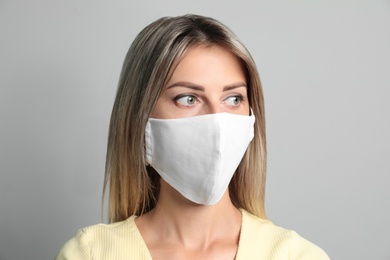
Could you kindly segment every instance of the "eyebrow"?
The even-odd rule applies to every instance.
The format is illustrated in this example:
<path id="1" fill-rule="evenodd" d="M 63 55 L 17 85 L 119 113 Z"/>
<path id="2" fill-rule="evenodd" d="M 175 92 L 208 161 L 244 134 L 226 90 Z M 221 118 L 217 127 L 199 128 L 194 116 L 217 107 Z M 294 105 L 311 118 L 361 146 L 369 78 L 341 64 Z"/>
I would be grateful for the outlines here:
<path id="1" fill-rule="evenodd" d="M 185 81 L 179 81 L 181 82 L 176 82 L 168 86 L 167 89 L 175 87 L 183 87 L 195 90 L 201 91 L 205 91 L 204 87 L 200 85 L 193 83 Z M 239 82 L 235 83 L 229 84 L 223 87 L 223 91 L 227 91 L 242 87 L 245 87 L 246 89 L 247 85 L 243 82 Z"/>

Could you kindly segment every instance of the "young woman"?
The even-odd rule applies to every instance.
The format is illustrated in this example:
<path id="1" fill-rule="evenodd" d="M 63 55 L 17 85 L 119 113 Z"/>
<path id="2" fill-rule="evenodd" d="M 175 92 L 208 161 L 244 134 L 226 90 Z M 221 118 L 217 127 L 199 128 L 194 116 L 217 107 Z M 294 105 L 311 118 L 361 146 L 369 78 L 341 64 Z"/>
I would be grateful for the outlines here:
<path id="1" fill-rule="evenodd" d="M 104 193 L 109 188 L 109 219 L 111 224 L 101 224 L 81 229 L 76 236 L 66 243 L 58 254 L 56 259 L 328 259 L 326 253 L 294 232 L 275 226 L 265 218 L 264 198 L 266 167 L 266 142 L 263 94 L 259 77 L 255 64 L 247 50 L 230 30 L 214 19 L 195 15 L 185 16 L 159 19 L 142 30 L 131 46 L 124 63 L 111 119 L 107 155 Z"/>

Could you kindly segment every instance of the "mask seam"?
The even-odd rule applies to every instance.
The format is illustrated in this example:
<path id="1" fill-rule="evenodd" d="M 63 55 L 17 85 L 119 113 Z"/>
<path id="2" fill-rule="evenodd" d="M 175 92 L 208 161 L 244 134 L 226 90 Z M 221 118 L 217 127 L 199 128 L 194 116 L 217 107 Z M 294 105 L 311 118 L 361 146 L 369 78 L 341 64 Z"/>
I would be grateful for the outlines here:
<path id="1" fill-rule="evenodd" d="M 220 114 L 216 117 L 218 124 L 217 123 L 218 127 L 219 134 L 218 132 L 219 139 L 218 148 L 218 159 L 219 163 L 218 164 L 215 168 L 215 172 L 217 173 L 214 178 L 213 183 L 213 187 L 209 197 L 207 201 L 208 206 L 209 204 L 211 199 L 213 195 L 217 185 L 217 181 L 221 173 L 220 174 L 221 162 L 222 161 L 221 159 L 222 155 L 221 150 L 222 152 L 222 147 L 223 142 L 221 141 L 223 138 L 222 136 L 223 132 L 221 129 L 222 126 L 221 121 L 221 114 Z"/>

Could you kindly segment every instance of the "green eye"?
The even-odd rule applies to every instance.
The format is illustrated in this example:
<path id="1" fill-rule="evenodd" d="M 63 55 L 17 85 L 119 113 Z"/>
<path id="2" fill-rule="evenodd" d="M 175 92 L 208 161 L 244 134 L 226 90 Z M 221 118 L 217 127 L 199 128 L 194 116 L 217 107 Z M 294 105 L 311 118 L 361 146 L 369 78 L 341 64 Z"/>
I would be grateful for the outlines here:
<path id="1" fill-rule="evenodd" d="M 225 101 L 227 105 L 234 106 L 238 106 L 241 102 L 242 101 L 242 97 L 240 96 L 232 96 L 228 97 Z"/>
<path id="2" fill-rule="evenodd" d="M 195 104 L 197 100 L 197 98 L 195 96 L 191 95 L 185 95 L 187 96 L 183 96 L 176 99 L 176 101 L 180 104 L 184 106 L 191 106 Z"/>

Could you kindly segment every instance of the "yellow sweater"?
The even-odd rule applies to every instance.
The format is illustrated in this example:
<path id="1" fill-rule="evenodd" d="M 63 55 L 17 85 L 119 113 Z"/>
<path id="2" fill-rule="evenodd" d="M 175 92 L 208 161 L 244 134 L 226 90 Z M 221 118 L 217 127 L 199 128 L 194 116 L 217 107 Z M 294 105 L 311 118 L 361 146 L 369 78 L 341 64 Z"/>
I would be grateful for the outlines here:
<path id="1" fill-rule="evenodd" d="M 84 259 L 102 259 L 106 260 L 137 259 L 152 259 L 147 247 L 141 236 L 134 221 L 135 215 L 126 220 L 111 224 L 100 224 L 92 226 L 79 230 L 75 236 L 65 244 L 55 258 L 57 260 L 67 259 L 71 260 Z M 278 227 L 266 220 L 261 219 L 241 209 L 242 215 L 242 224 L 238 249 L 236 257 L 237 260 L 264 259 L 293 259 L 324 260 L 329 258 L 325 252 L 315 245 L 301 237 L 295 232 Z"/>

